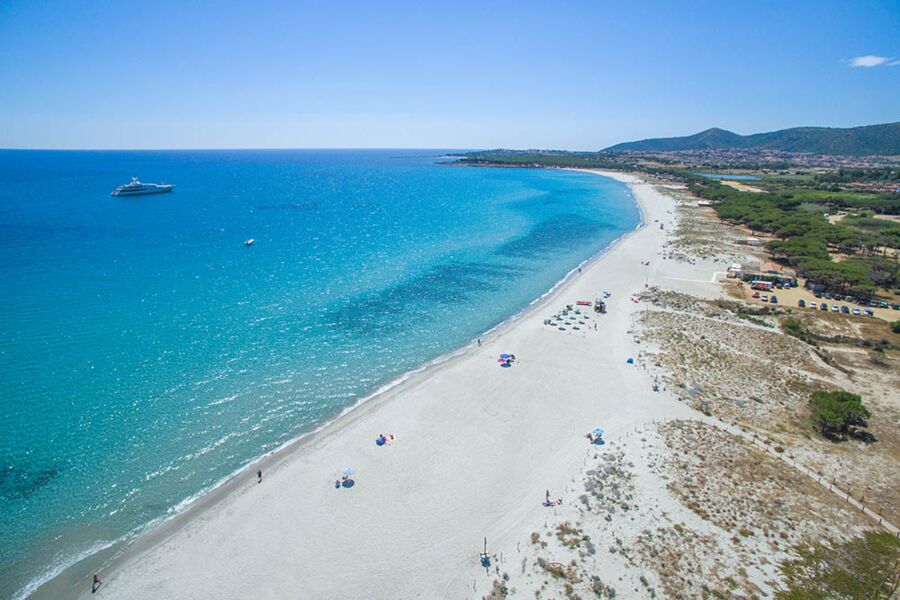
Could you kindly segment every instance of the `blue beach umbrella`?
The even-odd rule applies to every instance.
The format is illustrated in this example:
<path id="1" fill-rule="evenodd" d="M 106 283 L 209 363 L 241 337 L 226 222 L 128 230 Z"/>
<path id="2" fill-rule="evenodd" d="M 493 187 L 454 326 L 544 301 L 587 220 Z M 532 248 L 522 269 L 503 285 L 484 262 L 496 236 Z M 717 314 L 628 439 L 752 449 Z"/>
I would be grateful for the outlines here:
<path id="1" fill-rule="evenodd" d="M 348 477 L 350 477 L 354 472 L 352 468 L 350 467 L 345 467 L 342 472 L 343 476 Z"/>
<path id="2" fill-rule="evenodd" d="M 595 428 L 591 433 L 597 436 L 602 436 L 604 432 L 604 430 L 600 428 Z"/>
<path id="3" fill-rule="evenodd" d="M 503 359 L 507 359 L 511 357 L 511 355 L 509 354 L 503 353 L 505 354 L 500 354 L 500 358 Z"/>

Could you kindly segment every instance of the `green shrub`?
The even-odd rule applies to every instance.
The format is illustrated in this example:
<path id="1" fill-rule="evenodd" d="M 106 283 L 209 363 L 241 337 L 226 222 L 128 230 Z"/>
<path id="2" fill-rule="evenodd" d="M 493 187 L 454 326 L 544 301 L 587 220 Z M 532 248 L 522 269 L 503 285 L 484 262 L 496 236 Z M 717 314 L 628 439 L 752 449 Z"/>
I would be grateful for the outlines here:
<path id="1" fill-rule="evenodd" d="M 845 440 L 848 435 L 853 435 L 857 433 L 856 427 L 867 427 L 866 420 L 872 415 L 863 404 L 859 395 L 843 391 L 835 391 L 827 392 L 821 391 L 813 393 L 811 400 L 814 421 L 824 436 L 833 439 Z"/>
<path id="2" fill-rule="evenodd" d="M 813 346 L 817 345 L 815 337 L 805 328 L 800 320 L 792 317 L 785 317 L 780 323 L 782 330 L 787 334 Z"/>

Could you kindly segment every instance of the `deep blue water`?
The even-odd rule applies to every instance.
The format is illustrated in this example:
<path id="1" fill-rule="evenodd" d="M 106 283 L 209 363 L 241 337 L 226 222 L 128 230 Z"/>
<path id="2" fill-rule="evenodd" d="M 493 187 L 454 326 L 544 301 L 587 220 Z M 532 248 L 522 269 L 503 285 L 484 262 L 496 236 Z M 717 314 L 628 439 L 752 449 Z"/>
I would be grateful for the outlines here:
<path id="1" fill-rule="evenodd" d="M 695 175 L 713 179 L 732 180 L 758 180 L 759 177 L 751 175 L 729 174 L 721 174 L 699 173 L 695 173 Z"/>
<path id="2" fill-rule="evenodd" d="M 0 152 L 0 555 L 0 598 L 15 595 L 27 583 L 81 553 L 125 536 L 218 482 L 245 463 L 328 420 L 361 397 L 416 366 L 459 347 L 526 306 L 578 264 L 639 223 L 639 214 L 625 185 L 587 173 L 539 170 L 467 168 L 435 164 L 435 151 Z M 132 176 L 177 184 L 175 193 L 135 198 L 111 197 L 109 191 Z"/>

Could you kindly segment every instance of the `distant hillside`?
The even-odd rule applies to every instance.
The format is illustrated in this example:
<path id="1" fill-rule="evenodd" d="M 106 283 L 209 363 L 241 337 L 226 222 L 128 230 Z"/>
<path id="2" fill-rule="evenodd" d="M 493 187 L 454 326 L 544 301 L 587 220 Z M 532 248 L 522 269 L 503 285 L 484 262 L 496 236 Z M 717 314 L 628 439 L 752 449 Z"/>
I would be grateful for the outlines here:
<path id="1" fill-rule="evenodd" d="M 900 122 L 885 124 L 847 128 L 801 127 L 744 136 L 715 127 L 690 136 L 666 138 L 658 138 L 617 144 L 604 150 L 610 152 L 654 152 L 700 150 L 771 150 L 836 155 L 900 155 Z"/>

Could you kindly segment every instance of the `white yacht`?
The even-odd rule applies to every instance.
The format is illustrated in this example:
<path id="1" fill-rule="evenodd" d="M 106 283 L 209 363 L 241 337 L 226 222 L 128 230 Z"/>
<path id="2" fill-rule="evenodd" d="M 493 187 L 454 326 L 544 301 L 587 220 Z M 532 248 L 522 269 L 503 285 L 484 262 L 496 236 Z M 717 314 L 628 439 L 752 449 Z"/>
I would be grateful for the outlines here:
<path id="1" fill-rule="evenodd" d="M 141 183 L 136 177 L 133 177 L 130 183 L 119 186 L 110 194 L 114 196 L 127 196 L 162 193 L 171 192 L 175 186 L 171 184 Z"/>

